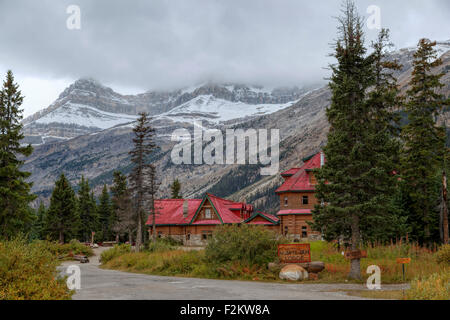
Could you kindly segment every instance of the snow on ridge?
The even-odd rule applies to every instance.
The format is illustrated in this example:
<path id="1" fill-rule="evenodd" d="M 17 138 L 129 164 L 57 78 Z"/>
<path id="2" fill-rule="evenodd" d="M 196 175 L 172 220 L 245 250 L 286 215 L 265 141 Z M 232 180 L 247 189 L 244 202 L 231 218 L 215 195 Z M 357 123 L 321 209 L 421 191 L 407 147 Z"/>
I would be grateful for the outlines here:
<path id="1" fill-rule="evenodd" d="M 50 112 L 41 118 L 31 123 L 43 124 L 58 123 L 80 125 L 78 126 L 93 127 L 103 129 L 109 128 L 136 120 L 139 116 L 106 112 L 90 106 L 72 103 L 66 103 L 66 104 Z"/>
<path id="2" fill-rule="evenodd" d="M 296 101 L 289 102 L 285 104 L 260 104 L 254 105 L 241 102 L 232 102 L 227 100 L 216 98 L 212 95 L 201 95 L 167 112 L 155 117 L 155 119 L 169 119 L 176 122 L 181 121 L 191 121 L 197 119 L 202 119 L 219 124 L 218 123 L 240 118 L 244 118 L 250 116 L 270 114 L 290 106 L 294 104 Z"/>

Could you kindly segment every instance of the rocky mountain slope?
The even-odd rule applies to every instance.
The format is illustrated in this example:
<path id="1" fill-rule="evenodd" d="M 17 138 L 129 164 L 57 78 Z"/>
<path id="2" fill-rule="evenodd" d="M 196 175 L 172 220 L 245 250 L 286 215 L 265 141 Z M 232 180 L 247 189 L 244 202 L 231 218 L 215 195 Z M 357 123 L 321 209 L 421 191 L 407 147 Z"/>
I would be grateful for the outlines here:
<path id="1" fill-rule="evenodd" d="M 280 172 L 294 166 L 300 166 L 302 158 L 318 151 L 326 142 L 328 125 L 325 114 L 331 95 L 327 87 L 311 90 L 306 93 L 302 90 L 296 93 L 297 102 L 284 105 L 284 100 L 278 96 L 278 105 L 265 106 L 268 102 L 249 97 L 257 92 L 239 96 L 235 87 L 232 91 L 223 86 L 208 86 L 186 91 L 194 98 L 169 108 L 154 116 L 154 123 L 157 133 L 158 151 L 151 157 L 158 167 L 160 184 L 160 197 L 169 197 L 169 185 L 177 177 L 181 182 L 183 195 L 187 197 L 198 197 L 205 192 L 209 192 L 236 200 L 245 200 L 256 205 L 258 209 L 273 213 L 277 211 L 279 201 L 273 191 L 281 184 L 280 175 L 260 176 L 260 165 L 175 165 L 171 160 L 170 154 L 175 143 L 169 139 L 175 129 L 184 128 L 192 132 L 193 128 L 192 119 L 203 120 L 206 128 L 216 128 L 222 130 L 231 129 L 280 129 Z M 131 171 L 128 153 L 131 147 L 132 125 L 128 122 L 110 128 L 93 132 L 62 141 L 49 142 L 35 147 L 34 153 L 28 159 L 23 168 L 32 172 L 33 190 L 42 199 L 48 199 L 55 181 L 60 173 L 64 172 L 73 184 L 77 183 L 83 173 L 99 193 L 103 183 L 110 184 L 113 171 L 118 169 L 125 173 Z M 404 63 L 404 67 L 398 74 L 399 82 L 404 92 L 411 73 L 412 49 L 397 51 L 391 55 Z M 443 92 L 450 95 L 450 44 L 442 44 L 444 65 L 434 72 L 445 72 Z M 233 97 L 221 95 L 226 93 L 225 89 L 235 93 Z M 128 112 L 124 118 L 127 122 L 134 112 Z M 239 109 L 252 108 L 247 114 Z M 212 89 L 217 94 L 208 94 Z M 195 96 L 195 91 L 203 93 Z M 112 110 L 100 110 L 107 113 Z"/>
<path id="2" fill-rule="evenodd" d="M 168 92 L 148 92 L 136 95 L 122 95 L 92 79 L 80 79 L 65 89 L 54 103 L 47 108 L 23 120 L 26 138 L 23 143 L 31 143 L 36 145 L 57 140 L 65 140 L 82 135 L 96 132 L 116 126 L 132 122 L 136 119 L 139 112 L 147 112 L 152 116 L 162 116 L 167 120 L 175 121 L 186 120 L 193 114 L 203 114 L 203 119 L 217 122 L 276 111 L 289 105 L 306 93 L 307 88 L 282 88 L 268 89 L 263 87 L 228 84 L 221 85 L 209 83 L 190 88 Z"/>

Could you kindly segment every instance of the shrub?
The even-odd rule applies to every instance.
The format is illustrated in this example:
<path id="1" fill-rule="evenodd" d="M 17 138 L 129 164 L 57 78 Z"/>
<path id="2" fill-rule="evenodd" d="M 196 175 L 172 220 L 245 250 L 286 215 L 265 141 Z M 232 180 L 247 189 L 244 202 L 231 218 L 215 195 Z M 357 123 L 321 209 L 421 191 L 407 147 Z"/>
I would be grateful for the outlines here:
<path id="1" fill-rule="evenodd" d="M 58 272 L 56 268 L 59 263 L 52 251 L 55 250 L 48 245 L 54 246 L 50 242 L 40 241 L 31 243 L 27 243 L 24 237 L 18 237 L 10 241 L 0 242 L 0 300 L 37 300 L 70 299 L 73 292 L 68 289 L 64 279 L 57 279 Z"/>
<path id="2" fill-rule="evenodd" d="M 104 264 L 113 259 L 120 256 L 131 252 L 131 245 L 127 244 L 121 244 L 117 245 L 114 245 L 114 247 L 110 249 L 106 250 L 101 253 L 100 260 L 101 263 Z"/>
<path id="3" fill-rule="evenodd" d="M 450 300 L 450 274 L 449 270 L 445 271 L 441 273 L 435 273 L 423 278 L 414 280 L 411 284 L 411 289 L 407 291 L 406 298 L 410 300 Z"/>
<path id="4" fill-rule="evenodd" d="M 441 264 L 450 265 L 450 245 L 448 244 L 441 246 L 438 251 L 435 255 L 436 257 L 436 261 Z"/>
<path id="5" fill-rule="evenodd" d="M 274 233 L 260 226 L 236 225 L 221 226 L 215 230 L 205 249 L 206 259 L 211 262 L 216 263 L 223 263 L 231 261 L 239 261 L 245 264 L 250 264 L 263 265 L 274 260 L 277 256 L 277 248 L 278 242 Z"/>
<path id="6" fill-rule="evenodd" d="M 182 245 L 182 242 L 177 240 L 170 237 L 167 237 L 163 238 L 158 238 L 154 241 L 150 240 L 146 241 L 144 245 L 144 250 L 150 252 L 160 252 L 174 250 L 178 249 L 178 247 Z"/>

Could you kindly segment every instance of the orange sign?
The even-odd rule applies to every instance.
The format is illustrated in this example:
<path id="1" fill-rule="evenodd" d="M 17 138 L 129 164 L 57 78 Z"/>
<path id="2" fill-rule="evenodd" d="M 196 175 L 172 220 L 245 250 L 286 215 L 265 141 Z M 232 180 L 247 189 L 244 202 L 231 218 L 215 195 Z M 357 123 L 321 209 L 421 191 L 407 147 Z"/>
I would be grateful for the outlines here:
<path id="1" fill-rule="evenodd" d="M 407 264 L 411 262 L 411 258 L 397 258 L 397 263 L 400 264 Z"/>
<path id="2" fill-rule="evenodd" d="M 303 243 L 299 244 L 278 244 L 278 256 L 281 263 L 300 263 L 311 262 L 311 258 L 310 245 L 309 243 Z"/>
<path id="3" fill-rule="evenodd" d="M 356 259 L 367 258 L 367 252 L 364 250 L 352 250 L 354 251 L 349 251 L 345 252 L 345 258 L 352 260 L 352 259 Z"/>

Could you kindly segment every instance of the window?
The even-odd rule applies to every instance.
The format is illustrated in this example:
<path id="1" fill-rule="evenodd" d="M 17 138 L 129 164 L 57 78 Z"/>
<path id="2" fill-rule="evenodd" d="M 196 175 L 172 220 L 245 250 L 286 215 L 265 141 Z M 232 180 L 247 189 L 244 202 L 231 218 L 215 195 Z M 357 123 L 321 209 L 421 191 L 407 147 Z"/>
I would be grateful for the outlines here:
<path id="1" fill-rule="evenodd" d="M 163 234 L 162 232 L 158 232 L 157 236 L 159 237 L 157 238 L 161 238 Z"/>
<path id="2" fill-rule="evenodd" d="M 205 209 L 205 218 L 207 219 L 211 219 L 211 209 Z"/>
<path id="3" fill-rule="evenodd" d="M 186 236 L 186 240 L 190 240 L 190 234 L 189 232 Z"/>
<path id="4" fill-rule="evenodd" d="M 202 240 L 206 240 L 212 237 L 212 231 L 207 230 L 203 230 L 205 231 L 202 231 Z"/>
<path id="5" fill-rule="evenodd" d="M 287 235 L 288 233 L 288 226 L 285 226 L 284 229 L 284 235 Z"/>
<path id="6" fill-rule="evenodd" d="M 288 206 L 288 197 L 284 197 L 284 206 Z"/>
<path id="7" fill-rule="evenodd" d="M 302 238 L 306 238 L 308 237 L 307 228 L 306 226 L 302 226 Z"/>
<path id="8" fill-rule="evenodd" d="M 302 196 L 302 204 L 304 205 L 308 205 L 309 201 L 309 200 L 308 196 Z"/>

